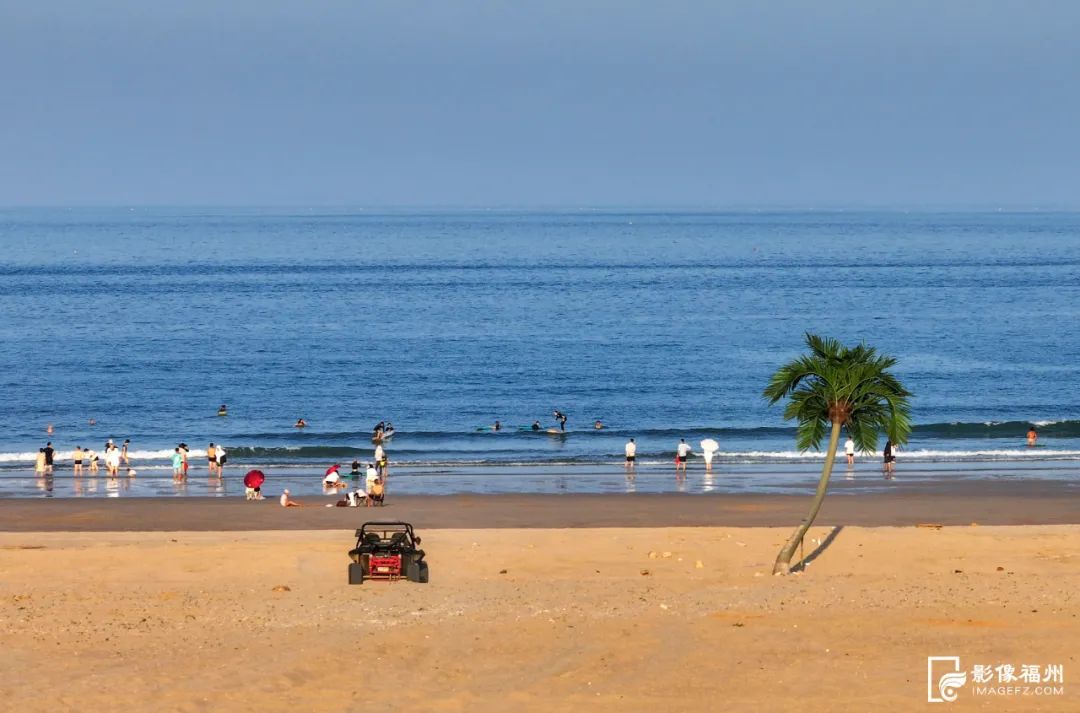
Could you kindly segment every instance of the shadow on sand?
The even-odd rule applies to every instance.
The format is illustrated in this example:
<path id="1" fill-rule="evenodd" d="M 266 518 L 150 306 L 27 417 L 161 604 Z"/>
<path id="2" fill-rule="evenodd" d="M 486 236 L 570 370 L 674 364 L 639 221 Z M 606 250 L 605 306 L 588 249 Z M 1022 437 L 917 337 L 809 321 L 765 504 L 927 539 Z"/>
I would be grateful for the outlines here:
<path id="1" fill-rule="evenodd" d="M 812 552 L 804 557 L 790 569 L 793 571 L 804 571 L 806 566 L 811 563 L 824 553 L 825 550 L 829 547 L 844 528 L 844 526 L 835 526 L 829 533 Z"/>

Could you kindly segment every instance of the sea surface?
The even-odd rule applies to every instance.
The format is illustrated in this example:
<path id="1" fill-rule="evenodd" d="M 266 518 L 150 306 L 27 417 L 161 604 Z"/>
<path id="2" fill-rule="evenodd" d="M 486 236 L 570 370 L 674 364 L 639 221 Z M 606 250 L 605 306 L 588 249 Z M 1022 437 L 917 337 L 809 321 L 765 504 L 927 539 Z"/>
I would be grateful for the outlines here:
<path id="1" fill-rule="evenodd" d="M 792 428 L 760 396 L 772 370 L 801 351 L 806 330 L 875 346 L 901 360 L 896 371 L 913 393 L 915 429 L 900 464 L 983 463 L 993 472 L 1049 463 L 1065 478 L 1080 455 L 1080 215 L 1056 213 L 738 213 L 287 210 L 125 209 L 0 209 L 0 494 L 28 494 L 33 457 L 48 439 L 61 451 L 57 478 L 70 477 L 70 451 L 75 444 L 102 451 L 105 439 L 129 440 L 138 477 L 171 477 L 167 457 L 181 440 L 199 456 L 209 441 L 225 444 L 237 475 L 249 467 L 319 475 L 330 463 L 371 459 L 373 424 L 389 419 L 398 431 L 386 447 L 392 463 L 411 470 L 417 491 L 447 488 L 445 473 L 464 467 L 510 476 L 562 464 L 621 469 L 623 443 L 635 436 L 643 467 L 668 467 L 679 439 L 720 441 L 719 465 L 750 473 L 799 470 L 815 477 L 821 454 L 796 452 Z M 551 429 L 554 408 L 569 414 L 565 436 L 527 431 L 534 419 Z M 1026 448 L 1023 436 L 1031 423 L 1040 431 L 1039 447 Z"/>

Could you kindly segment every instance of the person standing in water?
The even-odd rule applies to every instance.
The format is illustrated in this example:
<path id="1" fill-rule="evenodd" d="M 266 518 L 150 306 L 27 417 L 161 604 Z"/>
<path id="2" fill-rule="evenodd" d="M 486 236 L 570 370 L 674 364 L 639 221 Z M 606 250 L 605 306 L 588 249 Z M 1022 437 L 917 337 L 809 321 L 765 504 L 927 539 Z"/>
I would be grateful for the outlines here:
<path id="1" fill-rule="evenodd" d="M 219 478 L 223 477 L 225 467 L 227 460 L 227 455 L 224 447 L 219 444 L 216 448 L 216 471 Z"/>
<path id="2" fill-rule="evenodd" d="M 681 469 L 685 473 L 687 466 L 687 460 L 691 450 L 690 445 L 685 442 L 685 439 L 681 439 L 677 447 L 676 464 L 676 469 L 677 473 Z"/>
<path id="3" fill-rule="evenodd" d="M 83 471 L 83 459 L 84 455 L 80 446 L 76 445 L 72 455 L 73 463 L 73 475 L 82 475 Z"/>
<path id="4" fill-rule="evenodd" d="M 705 464 L 705 468 L 707 472 L 711 472 L 713 459 L 718 449 L 718 443 L 713 439 L 708 439 L 701 442 L 702 453 Z"/>
<path id="5" fill-rule="evenodd" d="M 1038 439 L 1038 435 L 1036 430 L 1034 426 L 1031 426 L 1028 431 L 1026 437 L 1027 447 L 1034 447 Z"/>
<path id="6" fill-rule="evenodd" d="M 45 462 L 44 464 L 45 468 L 44 472 L 47 474 L 53 474 L 55 451 L 49 441 L 43 451 L 45 458 Z"/>
<path id="7" fill-rule="evenodd" d="M 214 443 L 212 441 L 208 446 L 206 453 L 208 465 L 208 474 L 213 475 L 217 467 L 217 450 Z"/>
<path id="8" fill-rule="evenodd" d="M 129 455 L 129 451 L 130 439 L 125 439 L 122 446 L 121 453 L 121 458 L 123 463 L 125 467 L 130 467 Z"/>
<path id="9" fill-rule="evenodd" d="M 847 465 L 852 466 L 855 464 L 855 444 L 850 435 L 845 442 L 844 446 L 847 463 Z"/>
<path id="10" fill-rule="evenodd" d="M 118 476 L 120 461 L 120 450 L 113 444 L 108 447 L 106 451 L 105 458 L 108 475 L 114 478 Z"/>
<path id="11" fill-rule="evenodd" d="M 636 444 L 634 438 L 630 438 L 626 444 L 624 449 L 625 455 L 625 468 L 630 469 L 634 468 L 636 459 Z"/>
<path id="12" fill-rule="evenodd" d="M 883 450 L 883 466 L 886 478 L 890 478 L 895 469 L 895 458 L 893 442 L 891 440 L 887 440 Z"/>

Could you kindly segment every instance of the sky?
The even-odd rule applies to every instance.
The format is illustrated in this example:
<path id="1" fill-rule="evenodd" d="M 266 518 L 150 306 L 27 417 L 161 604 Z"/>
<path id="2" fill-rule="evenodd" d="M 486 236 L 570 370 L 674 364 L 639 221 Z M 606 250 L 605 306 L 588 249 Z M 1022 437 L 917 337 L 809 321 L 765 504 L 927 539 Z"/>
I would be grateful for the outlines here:
<path id="1" fill-rule="evenodd" d="M 188 0 L 172 3 L 137 0 L 0 0 L 0 205 L 293 205 L 537 207 L 933 207 L 1080 208 L 1080 41 L 1080 3 L 1030 0 L 801 1 L 475 0 Z"/>

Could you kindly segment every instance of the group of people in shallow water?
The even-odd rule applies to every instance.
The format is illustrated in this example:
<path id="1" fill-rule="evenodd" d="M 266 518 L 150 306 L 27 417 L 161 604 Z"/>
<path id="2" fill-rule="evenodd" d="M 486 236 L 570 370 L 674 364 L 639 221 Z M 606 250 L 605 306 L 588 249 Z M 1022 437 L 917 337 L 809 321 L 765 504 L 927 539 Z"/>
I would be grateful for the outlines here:
<path id="1" fill-rule="evenodd" d="M 676 477 L 685 477 L 688 458 L 694 454 L 691 446 L 686 442 L 685 438 L 681 438 L 676 446 L 674 460 Z M 719 445 L 714 439 L 707 439 L 701 442 L 701 454 L 705 463 L 706 471 L 711 471 L 714 458 L 719 449 Z M 635 438 L 630 438 L 624 447 L 625 467 L 631 474 L 636 466 L 637 452 L 637 444 Z"/>
<path id="2" fill-rule="evenodd" d="M 222 445 L 210 442 L 206 451 L 208 466 L 208 475 L 220 478 L 224 477 L 224 468 L 227 462 L 227 451 Z M 173 480 L 180 483 L 187 478 L 190 464 L 189 460 L 190 450 L 186 443 L 179 443 L 171 457 L 171 462 L 173 469 Z"/>
<path id="3" fill-rule="evenodd" d="M 136 475 L 136 471 L 130 466 L 129 451 L 130 440 L 126 438 L 121 447 L 116 445 L 110 438 L 103 448 L 104 460 L 107 474 L 111 477 L 117 477 L 122 463 L 127 469 L 126 474 L 130 476 Z M 79 476 L 85 473 L 97 474 L 100 470 L 102 459 L 94 449 L 84 449 L 76 444 L 71 456 L 73 467 L 73 475 Z M 39 449 L 35 462 L 35 474 L 41 476 L 53 475 L 57 452 L 49 441 L 45 447 Z"/>

